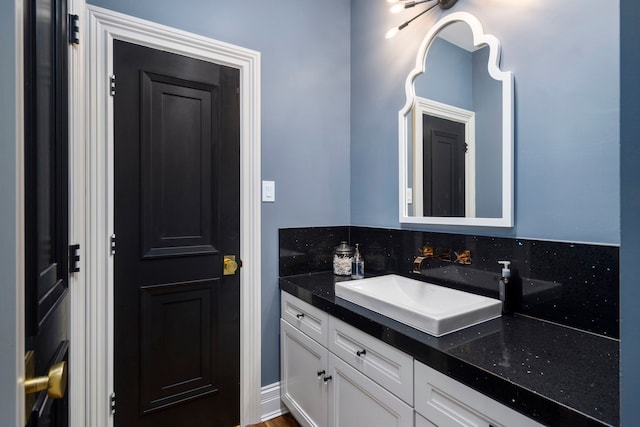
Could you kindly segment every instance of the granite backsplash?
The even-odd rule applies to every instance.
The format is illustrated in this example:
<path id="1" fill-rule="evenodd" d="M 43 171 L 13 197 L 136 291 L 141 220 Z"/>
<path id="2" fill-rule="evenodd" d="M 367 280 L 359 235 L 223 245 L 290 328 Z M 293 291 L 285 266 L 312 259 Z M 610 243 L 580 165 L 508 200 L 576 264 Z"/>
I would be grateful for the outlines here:
<path id="1" fill-rule="evenodd" d="M 511 283 L 516 289 L 515 311 L 522 314 L 614 338 L 619 338 L 619 248 L 615 246 L 493 237 L 352 226 L 288 228 L 279 230 L 279 273 L 281 277 L 332 270 L 333 250 L 343 239 L 352 245 L 359 243 L 365 262 L 365 272 L 369 275 L 394 273 L 498 298 L 498 284 L 501 268 L 497 261 L 510 260 L 513 275 Z M 452 261 L 436 258 L 423 261 L 420 275 L 412 272 L 414 261 L 425 245 L 433 248 L 436 254 L 451 251 Z M 471 253 L 471 264 L 466 265 L 455 262 L 455 252 L 460 253 L 467 250 Z"/>

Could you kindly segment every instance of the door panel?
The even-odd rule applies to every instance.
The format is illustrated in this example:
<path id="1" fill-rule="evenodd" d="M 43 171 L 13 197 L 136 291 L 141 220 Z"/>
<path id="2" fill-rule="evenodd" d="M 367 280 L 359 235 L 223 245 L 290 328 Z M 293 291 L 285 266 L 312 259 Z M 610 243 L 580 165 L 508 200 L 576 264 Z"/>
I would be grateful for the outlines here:
<path id="1" fill-rule="evenodd" d="M 217 290 L 220 286 L 213 281 L 203 280 L 191 282 L 174 283 L 165 285 L 146 286 L 142 288 L 141 313 L 142 317 L 141 360 L 148 362 L 141 365 L 142 411 L 145 413 L 190 399 L 216 392 L 213 375 L 216 365 L 216 353 L 217 319 L 213 315 L 218 299 Z M 166 367 L 174 368 L 167 371 Z"/>
<path id="2" fill-rule="evenodd" d="M 68 242 L 68 204 L 67 67 L 67 25 L 66 2 L 61 0 L 30 0 L 24 2 L 24 37 L 25 159 L 25 351 L 33 352 L 33 372 L 29 372 L 28 378 L 47 376 L 49 369 L 54 363 L 67 361 L 69 341 Z M 68 425 L 68 407 L 67 394 L 61 399 L 49 399 L 46 390 L 26 396 L 27 426 L 64 427 Z"/>
<path id="3" fill-rule="evenodd" d="M 214 241 L 213 226 L 217 221 L 212 205 L 217 198 L 217 189 L 212 181 L 215 173 L 212 169 L 212 105 L 216 100 L 216 87 L 143 72 L 142 77 L 142 91 L 141 132 L 143 157 L 141 157 L 143 210 L 143 257 L 216 252 Z M 153 143 L 161 139 L 162 143 Z"/>
<path id="4" fill-rule="evenodd" d="M 114 69 L 118 90 L 114 98 L 115 150 L 115 232 L 117 239 L 114 268 L 115 328 L 114 358 L 117 405 L 114 424 L 119 427 L 154 426 L 233 426 L 239 424 L 239 272 L 230 276 L 222 276 L 223 255 L 239 255 L 239 70 L 119 41 L 114 41 Z"/>

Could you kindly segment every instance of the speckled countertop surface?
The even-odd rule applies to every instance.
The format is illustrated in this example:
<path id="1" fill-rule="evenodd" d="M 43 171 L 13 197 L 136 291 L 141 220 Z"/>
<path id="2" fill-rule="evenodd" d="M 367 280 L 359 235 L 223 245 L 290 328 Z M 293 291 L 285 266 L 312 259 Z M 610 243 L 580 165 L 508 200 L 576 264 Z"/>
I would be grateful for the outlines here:
<path id="1" fill-rule="evenodd" d="M 555 426 L 619 425 L 619 341 L 519 315 L 509 315 L 438 338 L 429 335 L 342 299 L 335 297 L 335 281 L 340 279 L 329 273 L 316 273 L 279 278 L 281 289 L 394 346 L 439 371 L 546 425 Z"/>

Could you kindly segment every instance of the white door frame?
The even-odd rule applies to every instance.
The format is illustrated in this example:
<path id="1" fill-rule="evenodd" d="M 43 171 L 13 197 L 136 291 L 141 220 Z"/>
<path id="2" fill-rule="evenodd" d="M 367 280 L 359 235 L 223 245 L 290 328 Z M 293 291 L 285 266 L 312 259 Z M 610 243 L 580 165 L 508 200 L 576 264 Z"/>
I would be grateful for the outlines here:
<path id="1" fill-rule="evenodd" d="M 113 72 L 113 39 L 122 40 L 240 69 L 241 183 L 241 258 L 243 263 L 240 285 L 241 334 L 240 369 L 240 418 L 242 426 L 260 421 L 261 341 L 261 257 L 260 148 L 260 53 L 87 4 L 83 13 L 74 12 L 84 17 L 84 59 L 85 72 L 78 77 L 72 77 L 71 88 L 84 94 L 72 96 L 70 106 L 73 118 L 84 117 L 85 127 L 81 124 L 73 128 L 72 144 L 82 153 L 72 158 L 78 177 L 84 177 L 84 190 L 77 188 L 72 208 L 84 221 L 84 233 L 79 233 L 85 244 L 84 289 L 72 289 L 72 324 L 71 339 L 75 346 L 71 390 L 72 414 L 71 427 L 108 427 L 113 425 L 113 416 L 109 409 L 110 396 L 113 391 L 113 257 L 109 252 L 110 237 L 113 233 L 113 101 L 109 91 L 109 79 Z M 80 134 L 85 136 L 84 148 L 79 147 Z M 84 413 L 77 416 L 73 414 L 80 405 Z"/>

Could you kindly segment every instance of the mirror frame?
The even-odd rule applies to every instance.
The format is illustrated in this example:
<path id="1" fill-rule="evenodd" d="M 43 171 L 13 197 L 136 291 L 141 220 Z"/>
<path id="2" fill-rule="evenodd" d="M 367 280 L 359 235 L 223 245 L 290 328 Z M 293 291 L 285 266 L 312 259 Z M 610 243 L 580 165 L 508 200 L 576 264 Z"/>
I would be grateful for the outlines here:
<path id="1" fill-rule="evenodd" d="M 514 223 L 514 139 L 513 135 L 514 101 L 514 78 L 511 72 L 501 70 L 499 66 L 501 53 L 500 41 L 494 36 L 485 34 L 481 23 L 476 17 L 466 12 L 456 12 L 448 15 L 439 20 L 428 32 L 418 50 L 415 67 L 408 75 L 405 83 L 406 103 L 399 112 L 399 219 L 399 223 L 501 227 L 513 227 Z M 451 24 L 461 21 L 465 23 L 472 29 L 473 41 L 475 47 L 484 44 L 489 46 L 488 72 L 493 79 L 502 82 L 502 216 L 495 218 L 457 217 L 436 217 L 408 216 L 407 192 L 410 187 L 407 174 L 408 168 L 408 152 L 409 118 L 416 103 L 416 98 L 414 84 L 415 79 L 425 71 L 425 61 L 430 47 L 440 31 Z"/>

